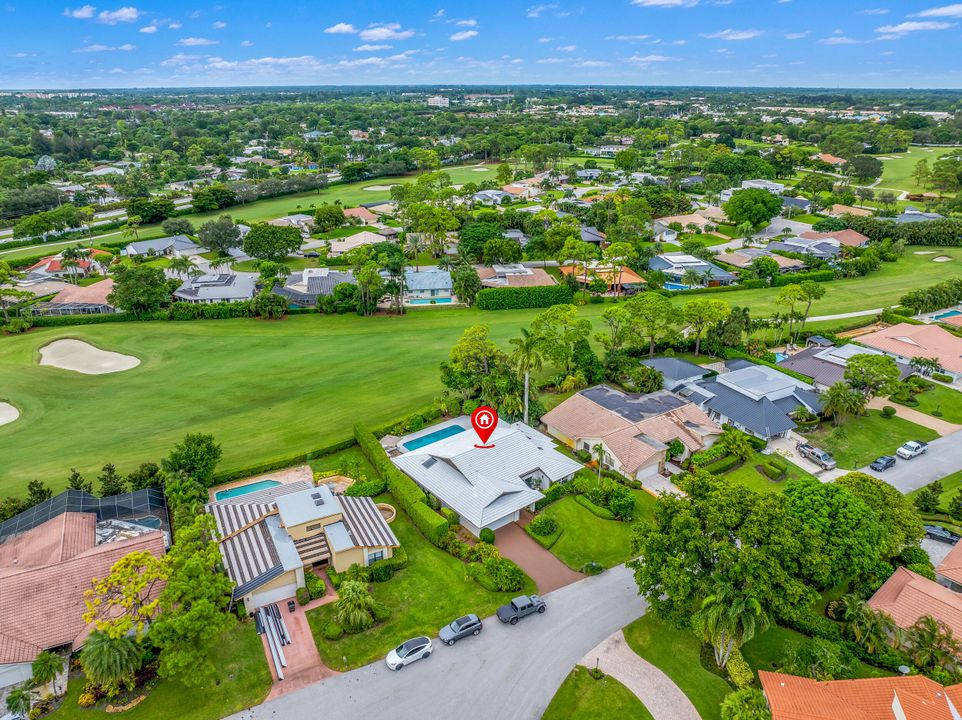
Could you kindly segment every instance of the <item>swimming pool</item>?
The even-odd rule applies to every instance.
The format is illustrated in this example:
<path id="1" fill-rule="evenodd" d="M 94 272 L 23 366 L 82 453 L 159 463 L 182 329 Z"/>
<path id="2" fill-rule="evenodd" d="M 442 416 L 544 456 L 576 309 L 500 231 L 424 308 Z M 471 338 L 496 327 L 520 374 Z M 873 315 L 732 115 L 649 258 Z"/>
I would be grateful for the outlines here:
<path id="1" fill-rule="evenodd" d="M 220 491 L 215 494 L 215 499 L 219 501 L 236 497 L 250 493 L 274 487 L 280 485 L 280 482 L 272 480 L 263 480 L 257 482 Z"/>
<path id="2" fill-rule="evenodd" d="M 408 305 L 419 305 L 442 304 L 448 304 L 453 302 L 453 299 L 449 297 L 442 297 L 438 298 L 419 298 L 408 300 Z"/>
<path id="3" fill-rule="evenodd" d="M 406 451 L 413 451 L 447 438 L 464 432 L 466 428 L 456 425 L 450 425 L 430 433 L 404 442 L 403 445 Z"/>
<path id="4" fill-rule="evenodd" d="M 940 320 L 952 317 L 956 317 L 962 315 L 962 311 L 955 310 L 951 310 L 934 316 L 934 320 Z"/>
<path id="5" fill-rule="evenodd" d="M 675 291 L 682 290 L 686 290 L 690 289 L 688 285 L 672 282 L 664 282 L 664 289 Z"/>
<path id="6" fill-rule="evenodd" d="M 780 352 L 775 352 L 774 354 L 776 362 L 780 362 L 788 358 L 789 357 L 786 353 Z"/>

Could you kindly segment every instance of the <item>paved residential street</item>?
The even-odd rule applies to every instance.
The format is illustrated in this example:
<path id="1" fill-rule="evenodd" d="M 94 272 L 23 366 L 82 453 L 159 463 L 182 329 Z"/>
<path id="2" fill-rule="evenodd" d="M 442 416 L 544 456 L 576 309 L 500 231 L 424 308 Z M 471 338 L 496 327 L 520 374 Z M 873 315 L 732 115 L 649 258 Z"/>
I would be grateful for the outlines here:
<path id="1" fill-rule="evenodd" d="M 884 472 L 880 473 L 871 470 L 867 467 L 860 470 L 885 481 L 902 492 L 907 493 L 953 473 L 962 468 L 962 431 L 958 431 L 930 442 L 926 454 L 908 461 L 898 459 L 895 466 Z"/>
<path id="2" fill-rule="evenodd" d="M 451 715 L 463 720 L 538 720 L 569 671 L 597 644 L 644 613 L 646 608 L 628 569 L 621 565 L 595 577 L 586 579 L 544 596 L 548 606 L 546 613 L 525 618 L 516 626 L 503 625 L 493 617 L 484 619 L 485 629 L 479 637 L 465 639 L 453 647 L 436 645 L 432 656 L 394 673 L 380 661 L 299 690 L 230 717 L 240 720 L 316 720 L 319 716 L 368 719 L 423 718 Z"/>

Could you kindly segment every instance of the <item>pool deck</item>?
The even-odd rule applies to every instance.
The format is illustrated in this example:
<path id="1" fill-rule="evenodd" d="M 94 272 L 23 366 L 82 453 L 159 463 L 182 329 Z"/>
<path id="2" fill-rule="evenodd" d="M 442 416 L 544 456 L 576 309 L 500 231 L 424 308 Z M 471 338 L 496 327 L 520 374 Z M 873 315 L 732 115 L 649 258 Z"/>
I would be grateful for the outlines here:
<path id="1" fill-rule="evenodd" d="M 210 502 L 216 502 L 216 493 L 227 490 L 265 480 L 273 480 L 282 484 L 289 484 L 300 481 L 304 481 L 313 484 L 313 472 L 308 464 L 283 469 L 222 484 L 210 488 L 208 492 Z"/>
<path id="2" fill-rule="evenodd" d="M 470 418 L 466 416 L 458 416 L 426 427 L 419 431 L 413 432 L 398 439 L 397 444 L 398 449 L 403 453 L 411 452 L 404 444 L 446 429 L 447 427 L 455 426 L 459 427 L 466 431 L 471 428 L 470 422 Z"/>

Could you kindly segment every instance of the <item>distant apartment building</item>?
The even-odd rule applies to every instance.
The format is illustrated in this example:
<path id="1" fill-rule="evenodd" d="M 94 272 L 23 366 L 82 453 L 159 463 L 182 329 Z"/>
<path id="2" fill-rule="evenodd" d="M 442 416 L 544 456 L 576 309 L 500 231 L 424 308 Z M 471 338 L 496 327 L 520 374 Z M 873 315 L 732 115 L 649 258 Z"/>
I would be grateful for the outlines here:
<path id="1" fill-rule="evenodd" d="M 430 107 L 446 108 L 450 106 L 450 98 L 443 96 L 431 96 L 427 98 L 427 105 Z"/>

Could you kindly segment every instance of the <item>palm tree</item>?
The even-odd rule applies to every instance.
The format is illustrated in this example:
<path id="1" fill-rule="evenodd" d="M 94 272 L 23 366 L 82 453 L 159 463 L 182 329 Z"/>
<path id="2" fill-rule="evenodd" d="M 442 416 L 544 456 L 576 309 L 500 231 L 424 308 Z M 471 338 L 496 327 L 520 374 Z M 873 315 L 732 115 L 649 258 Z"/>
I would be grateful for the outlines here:
<path id="1" fill-rule="evenodd" d="M 171 259 L 167 268 L 179 278 L 190 275 L 195 266 L 187 256 L 179 256 Z"/>
<path id="2" fill-rule="evenodd" d="M 416 272 L 419 272 L 419 254 L 424 251 L 426 245 L 423 234 L 418 233 L 408 233 L 405 240 L 405 252 L 409 254 L 415 261 L 416 265 Z"/>
<path id="3" fill-rule="evenodd" d="M 598 443 L 592 446 L 591 450 L 597 461 L 598 477 L 600 481 L 605 455 L 605 450 L 602 443 Z"/>
<path id="4" fill-rule="evenodd" d="M 375 604 L 373 596 L 369 593 L 365 584 L 358 581 L 344 581 L 339 589 L 339 598 L 335 604 L 335 621 L 346 628 L 355 629 L 365 629 L 373 624 L 372 612 Z"/>
<path id="5" fill-rule="evenodd" d="M 64 668 L 65 662 L 63 657 L 54 653 L 45 650 L 39 654 L 32 664 L 32 681 L 35 686 L 43 686 L 49 683 L 53 684 L 53 693 L 55 696 L 60 694 L 55 681 Z"/>
<path id="6" fill-rule="evenodd" d="M 701 273 L 697 270 L 693 268 L 688 268 L 683 274 L 681 278 L 682 284 L 686 285 L 690 288 L 693 288 L 700 284 L 701 278 Z"/>
<path id="7" fill-rule="evenodd" d="M 68 281 L 77 282 L 77 271 L 82 257 L 80 249 L 75 246 L 71 246 L 62 251 L 60 263 L 65 270 L 69 270 L 68 274 Z"/>
<path id="8" fill-rule="evenodd" d="M 856 392 L 843 382 L 836 382 L 826 390 L 823 396 L 824 400 L 823 405 L 823 414 L 832 416 L 834 424 L 837 426 L 852 412 L 853 404 L 852 394 Z"/>
<path id="9" fill-rule="evenodd" d="M 907 632 L 906 640 L 911 649 L 913 662 L 920 668 L 925 669 L 935 667 L 942 667 L 950 663 L 957 662 L 960 654 L 960 647 L 951 630 L 941 622 L 930 616 L 924 616 L 917 621 Z"/>
<path id="10" fill-rule="evenodd" d="M 6 699 L 6 706 L 8 711 L 15 717 L 26 718 L 30 711 L 33 698 L 33 695 L 27 684 L 23 684 L 14 688 L 8 692 Z"/>
<path id="11" fill-rule="evenodd" d="M 701 609 L 693 619 L 696 628 L 700 630 L 704 640 L 712 645 L 716 663 L 720 668 L 724 668 L 733 649 L 751 640 L 757 632 L 764 632 L 769 623 L 768 617 L 758 600 L 726 583 L 720 583 L 715 592 L 704 599 Z"/>
<path id="12" fill-rule="evenodd" d="M 130 637 L 126 636 L 114 639 L 102 631 L 95 631 L 89 637 L 80 655 L 80 661 L 86 676 L 92 682 L 110 687 L 118 687 L 123 682 L 133 676 L 142 664 L 142 651 L 136 642 Z"/>
<path id="13" fill-rule="evenodd" d="M 529 395 L 530 373 L 540 371 L 543 366 L 542 343 L 540 339 L 527 328 L 522 328 L 520 338 L 514 338 L 509 341 L 515 348 L 511 355 L 511 360 L 515 365 L 519 373 L 523 374 L 524 380 L 524 409 L 523 416 L 525 425 L 529 424 Z"/>

